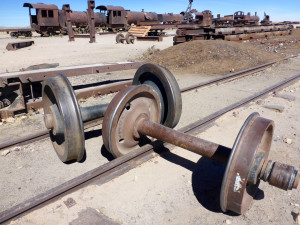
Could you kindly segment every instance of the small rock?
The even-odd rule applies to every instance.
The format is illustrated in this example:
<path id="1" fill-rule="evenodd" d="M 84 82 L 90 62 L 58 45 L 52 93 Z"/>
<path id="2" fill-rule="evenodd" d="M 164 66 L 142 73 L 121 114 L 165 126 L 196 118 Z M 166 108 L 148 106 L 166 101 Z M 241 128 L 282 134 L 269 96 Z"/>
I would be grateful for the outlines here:
<path id="1" fill-rule="evenodd" d="M 4 125 L 2 124 L 4 123 L 0 122 L 0 126 Z"/>
<path id="2" fill-rule="evenodd" d="M 296 203 L 295 206 L 298 207 L 300 206 L 300 205 Z"/>
<path id="3" fill-rule="evenodd" d="M 266 105 L 262 107 L 272 110 L 274 110 L 275 112 L 279 112 L 282 113 L 283 112 L 285 108 L 281 106 L 275 105 Z"/>
<path id="4" fill-rule="evenodd" d="M 256 103 L 259 105 L 262 105 L 263 101 L 262 100 L 258 100 Z"/>
<path id="5" fill-rule="evenodd" d="M 290 90 L 291 93 L 294 93 L 294 90 Z"/>
<path id="6" fill-rule="evenodd" d="M 284 142 L 288 144 L 292 144 L 292 139 L 288 138 L 284 138 Z"/>
<path id="7" fill-rule="evenodd" d="M 225 220 L 226 224 L 230 225 L 231 224 L 232 224 L 231 220 L 226 220 L 226 222 Z"/>
<path id="8" fill-rule="evenodd" d="M 21 149 L 21 147 L 16 147 L 11 150 L 13 151 L 20 151 Z"/>
<path id="9" fill-rule="evenodd" d="M 138 179 L 138 177 L 136 175 L 134 178 L 135 183 Z"/>
<path id="10" fill-rule="evenodd" d="M 295 97 L 290 95 L 280 94 L 276 93 L 275 96 L 276 97 L 285 99 L 289 101 L 294 101 L 295 99 Z"/>
<path id="11" fill-rule="evenodd" d="M 21 118 L 22 120 L 27 118 L 27 116 L 21 116 Z"/>
<path id="12" fill-rule="evenodd" d="M 236 117 L 237 117 L 237 113 L 235 112 L 233 112 L 233 116 Z"/>
<path id="13" fill-rule="evenodd" d="M 3 156 L 5 156 L 9 154 L 10 152 L 10 150 L 5 150 L 0 154 Z"/>
<path id="14" fill-rule="evenodd" d="M 6 121 L 9 123 L 11 123 L 15 122 L 15 118 L 11 117 L 9 117 Z"/>

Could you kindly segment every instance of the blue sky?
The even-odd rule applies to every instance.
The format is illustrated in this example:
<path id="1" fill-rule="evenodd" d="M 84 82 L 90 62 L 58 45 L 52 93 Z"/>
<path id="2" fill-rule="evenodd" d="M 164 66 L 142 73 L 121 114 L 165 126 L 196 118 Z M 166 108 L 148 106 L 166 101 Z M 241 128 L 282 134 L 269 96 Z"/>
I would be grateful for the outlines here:
<path id="1" fill-rule="evenodd" d="M 264 12 L 270 15 L 272 21 L 277 22 L 286 20 L 295 21 L 300 21 L 300 0 L 289 0 L 285 1 L 279 0 L 251 0 L 247 1 L 243 0 L 215 0 L 207 1 L 194 0 L 193 7 L 199 11 L 207 10 L 211 10 L 215 18 L 218 13 L 222 15 L 227 15 L 232 14 L 237 11 L 251 12 L 252 15 L 256 11 L 262 20 Z M 72 10 L 83 11 L 87 8 L 87 1 L 85 0 L 38 0 L 34 1 L 12 0 L 1 0 L 0 13 L 0 26 L 5 26 L 9 27 L 18 26 L 29 26 L 28 8 L 23 8 L 23 3 L 28 2 L 32 3 L 41 2 L 48 4 L 54 4 L 61 8 L 63 4 L 69 3 Z M 176 13 L 180 13 L 181 11 L 185 11 L 188 4 L 188 0 L 167 0 L 163 1 L 159 0 L 148 0 L 144 1 L 132 0 L 96 0 L 96 6 L 101 5 L 109 5 L 122 6 L 126 9 L 129 9 L 133 11 L 141 11 L 142 8 L 147 12 L 153 11 L 159 13 L 171 12 Z"/>

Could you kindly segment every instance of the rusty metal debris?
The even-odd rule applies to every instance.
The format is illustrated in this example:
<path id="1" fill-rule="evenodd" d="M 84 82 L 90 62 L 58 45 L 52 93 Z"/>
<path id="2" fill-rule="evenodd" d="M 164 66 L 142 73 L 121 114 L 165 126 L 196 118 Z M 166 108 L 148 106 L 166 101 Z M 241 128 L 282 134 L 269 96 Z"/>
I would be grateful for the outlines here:
<path id="1" fill-rule="evenodd" d="M 32 31 L 34 31 L 34 29 L 32 28 L 2 28 L 1 27 L 0 32 L 5 32 L 11 36 L 12 37 L 18 38 L 20 36 L 28 37 L 32 37 Z"/>
<path id="2" fill-rule="evenodd" d="M 161 36 L 147 36 L 143 37 L 136 37 L 137 41 L 154 41 L 161 42 L 163 41 L 163 37 Z"/>
<path id="3" fill-rule="evenodd" d="M 125 70 L 136 69 L 144 63 L 142 62 L 132 62 L 134 63 L 110 64 L 106 65 L 100 64 L 81 66 L 66 67 L 64 68 L 47 69 L 30 71 L 1 74 L 0 77 L 0 90 L 1 94 L 0 99 L 0 117 L 2 119 L 14 116 L 16 113 L 25 112 L 31 110 L 35 110 L 41 106 L 40 98 L 42 93 L 42 87 L 41 83 L 44 79 L 55 76 L 60 73 L 62 73 L 68 77 L 71 76 L 78 76 L 92 74 L 102 73 Z"/>
<path id="4" fill-rule="evenodd" d="M 6 47 L 6 48 L 8 51 L 12 51 L 22 48 L 28 47 L 34 44 L 34 41 L 23 41 L 21 42 L 16 42 L 8 43 Z"/>

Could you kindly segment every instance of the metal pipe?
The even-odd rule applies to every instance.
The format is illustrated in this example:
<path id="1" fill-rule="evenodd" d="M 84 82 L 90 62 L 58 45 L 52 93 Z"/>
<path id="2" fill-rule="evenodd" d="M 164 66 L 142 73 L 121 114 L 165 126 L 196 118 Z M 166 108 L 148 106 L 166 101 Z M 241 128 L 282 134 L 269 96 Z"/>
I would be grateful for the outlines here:
<path id="1" fill-rule="evenodd" d="M 82 118 L 83 122 L 87 122 L 104 117 L 104 115 L 109 104 L 108 102 L 107 104 L 103 104 L 99 105 L 84 107 L 80 108 Z"/>

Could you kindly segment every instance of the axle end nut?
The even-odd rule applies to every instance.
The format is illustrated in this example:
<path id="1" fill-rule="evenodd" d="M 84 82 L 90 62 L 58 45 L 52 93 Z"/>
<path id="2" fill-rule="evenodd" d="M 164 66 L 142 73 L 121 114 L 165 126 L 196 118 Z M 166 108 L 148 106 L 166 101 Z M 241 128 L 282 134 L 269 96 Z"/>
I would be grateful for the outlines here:
<path id="1" fill-rule="evenodd" d="M 299 172 L 292 166 L 278 162 L 274 162 L 272 168 L 272 170 L 268 179 L 269 184 L 284 190 L 292 190 L 293 188 L 297 188 L 299 182 L 300 176 Z"/>

